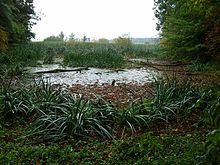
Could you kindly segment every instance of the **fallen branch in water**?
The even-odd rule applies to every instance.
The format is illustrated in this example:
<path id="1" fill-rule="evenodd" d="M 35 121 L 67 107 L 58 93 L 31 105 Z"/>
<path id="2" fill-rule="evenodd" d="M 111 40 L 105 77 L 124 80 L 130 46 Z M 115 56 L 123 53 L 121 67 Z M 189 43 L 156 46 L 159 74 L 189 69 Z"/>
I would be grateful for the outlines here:
<path id="1" fill-rule="evenodd" d="M 42 71 L 34 72 L 37 74 L 49 73 L 53 73 L 68 72 L 72 72 L 76 71 L 74 72 L 79 71 L 80 72 L 84 70 L 89 70 L 89 68 L 87 67 L 82 67 L 82 68 L 68 69 L 59 69 L 59 68 L 51 70 Z"/>
<path id="2" fill-rule="evenodd" d="M 138 63 L 142 65 L 152 66 L 150 67 L 155 66 L 183 66 L 193 64 L 190 62 L 185 62 L 179 61 L 167 63 L 156 63 L 144 61 L 138 60 L 128 60 L 128 62 L 134 63 Z"/>

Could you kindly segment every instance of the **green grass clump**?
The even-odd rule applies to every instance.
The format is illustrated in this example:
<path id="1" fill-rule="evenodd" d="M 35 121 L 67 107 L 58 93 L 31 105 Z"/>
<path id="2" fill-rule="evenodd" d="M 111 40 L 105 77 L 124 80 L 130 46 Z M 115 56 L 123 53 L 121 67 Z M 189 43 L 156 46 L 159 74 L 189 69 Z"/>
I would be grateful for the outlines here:
<path id="1" fill-rule="evenodd" d="M 0 71 L 1 75 L 10 76 L 15 76 L 20 75 L 23 73 L 24 67 L 33 66 L 37 66 L 39 61 L 44 59 L 45 58 L 48 59 L 51 55 L 51 53 L 48 53 L 48 48 L 47 46 L 40 42 L 35 42 L 37 43 L 29 43 L 20 45 L 16 45 L 10 48 L 7 52 L 0 54 L 0 64 L 1 62 Z M 44 56 L 47 56 L 47 58 L 46 57 Z"/>
<path id="2" fill-rule="evenodd" d="M 43 57 L 42 48 L 43 47 L 42 43 L 29 43 L 27 44 L 17 45 L 13 47 L 9 50 L 0 56 L 0 62 L 1 60 L 2 64 L 9 65 L 20 64 L 24 66 L 30 66 L 35 65 L 37 61 L 41 59 Z"/>
<path id="3" fill-rule="evenodd" d="M 119 68 L 123 67 L 125 63 L 125 59 L 124 58 L 118 51 L 113 48 L 109 47 L 97 47 L 93 48 L 85 47 L 83 48 L 75 49 L 65 54 L 64 63 L 66 65 L 74 67 L 84 66 L 87 67 L 109 68 Z"/>
<path id="4" fill-rule="evenodd" d="M 55 55 L 63 53 L 65 51 L 66 47 L 64 43 L 61 44 L 55 43 L 52 44 L 44 42 L 32 42 L 28 43 L 19 45 L 15 45 L 9 49 L 9 50 L 4 53 L 0 53 L 0 64 L 1 62 L 0 71 L 1 75 L 7 75 L 9 76 L 20 75 L 22 71 L 23 73 L 24 67 L 36 66 L 39 65 L 40 60 L 41 62 L 42 60 L 44 64 L 49 64 L 53 63 L 53 59 Z"/>
<path id="5" fill-rule="evenodd" d="M 113 124 L 114 115 L 114 111 L 113 107 L 103 101 L 99 100 L 96 102 L 92 102 L 82 99 L 77 99 L 69 92 L 60 88 L 56 89 L 48 82 L 42 80 L 28 87 L 20 86 L 16 88 L 6 85 L 1 89 L 0 105 L 3 116 L 8 120 L 22 120 L 27 123 L 30 118 L 35 122 L 30 126 L 27 136 L 35 136 L 39 140 L 54 140 L 66 137 L 77 136 L 89 136 L 93 134 L 111 138 L 112 137 L 111 132 Z"/>
<path id="6" fill-rule="evenodd" d="M 81 98 L 80 100 L 75 100 L 70 97 L 66 102 L 61 104 L 58 106 L 53 106 L 53 110 L 48 110 L 45 112 L 43 112 L 33 125 L 33 127 L 29 135 L 30 136 L 34 136 L 38 139 L 50 140 L 54 140 L 66 137 L 87 136 L 91 136 L 91 135 L 95 136 L 99 135 L 102 137 L 107 137 L 112 138 L 111 131 L 113 125 L 114 113 L 112 107 L 108 106 L 99 105 L 94 103 L 90 103 L 89 101 L 85 101 Z"/>
<path id="7" fill-rule="evenodd" d="M 192 112 L 191 109 L 197 101 L 207 94 L 206 91 L 205 91 L 194 86 L 187 80 L 182 81 L 178 81 L 174 76 L 174 78 L 157 81 L 155 85 L 155 96 L 151 105 L 150 104 L 152 116 L 153 115 L 157 118 L 167 121 L 168 120 L 172 120 L 180 118 L 185 117 Z"/>
<path id="8" fill-rule="evenodd" d="M 64 60 L 64 64 L 70 66 L 84 66 L 89 67 L 110 68 L 119 68 L 123 67 L 126 62 L 125 59 L 128 58 L 148 58 L 152 56 L 154 56 L 153 53 L 156 49 L 157 46 L 147 45 L 137 45 L 123 46 L 115 44 L 109 44 L 89 43 L 75 43 L 71 44 L 67 44 L 67 48 L 64 54 L 65 54 Z"/>
<path id="9" fill-rule="evenodd" d="M 154 58 L 158 57 L 159 49 L 160 51 L 160 46 L 157 44 L 135 44 L 137 45 L 132 45 L 130 49 L 130 53 L 129 54 L 131 58 L 144 58 L 148 59 L 150 58 Z"/>
<path id="10" fill-rule="evenodd" d="M 171 79 L 165 79 L 159 80 L 155 82 L 154 96 L 152 100 L 148 100 L 142 99 L 141 101 L 132 103 L 130 106 L 122 110 L 117 113 L 118 121 L 117 125 L 123 128 L 123 131 L 127 129 L 133 134 L 135 133 L 137 129 L 145 128 L 155 123 L 160 122 L 164 123 L 175 122 L 180 122 L 191 115 L 193 113 L 197 113 L 196 111 L 199 106 L 203 105 L 204 110 L 209 105 L 208 102 L 205 106 L 202 104 L 198 104 L 208 99 L 211 93 L 205 90 L 198 88 L 194 86 L 188 81 L 180 82 L 177 79 L 173 78 Z M 206 113 L 209 111 L 205 111 Z"/>

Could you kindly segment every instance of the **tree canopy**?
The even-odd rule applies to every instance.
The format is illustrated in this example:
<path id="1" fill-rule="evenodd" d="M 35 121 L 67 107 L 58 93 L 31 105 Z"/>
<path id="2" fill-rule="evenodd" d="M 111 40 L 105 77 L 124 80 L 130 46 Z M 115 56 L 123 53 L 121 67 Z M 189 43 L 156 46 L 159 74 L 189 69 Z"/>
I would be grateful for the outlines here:
<path id="1" fill-rule="evenodd" d="M 31 32 L 31 28 L 36 23 L 33 21 L 38 19 L 35 12 L 34 11 L 33 0 L 0 0 L 0 51 L 4 51 L 7 48 L 8 44 L 18 43 L 30 41 L 29 40 L 34 37 L 34 33 Z"/>
<path id="2" fill-rule="evenodd" d="M 183 57 L 189 57 L 197 59 L 208 60 L 212 58 L 220 57 L 220 12 L 220 0 L 154 0 L 155 4 L 155 16 L 158 18 L 157 29 L 161 31 L 162 43 L 163 44 L 167 54 L 174 56 Z"/>

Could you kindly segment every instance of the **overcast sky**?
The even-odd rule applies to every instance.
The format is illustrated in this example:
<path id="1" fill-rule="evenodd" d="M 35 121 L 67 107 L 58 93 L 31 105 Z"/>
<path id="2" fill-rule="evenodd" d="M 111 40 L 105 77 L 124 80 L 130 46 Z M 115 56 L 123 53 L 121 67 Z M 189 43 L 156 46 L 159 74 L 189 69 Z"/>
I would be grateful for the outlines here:
<path id="1" fill-rule="evenodd" d="M 130 36 L 134 38 L 137 37 L 157 37 L 157 31 L 155 30 L 156 24 L 155 26 L 156 20 L 154 16 L 153 5 L 154 4 L 153 0 L 34 0 L 35 10 L 37 13 L 42 12 L 41 20 L 33 28 L 33 32 L 36 32 L 36 40 L 41 40 L 49 36 L 54 35 L 58 35 L 62 30 L 67 37 L 72 33 L 78 38 L 82 38 L 83 34 L 92 39 L 105 38 L 112 39 L 126 33 L 130 33 Z"/>

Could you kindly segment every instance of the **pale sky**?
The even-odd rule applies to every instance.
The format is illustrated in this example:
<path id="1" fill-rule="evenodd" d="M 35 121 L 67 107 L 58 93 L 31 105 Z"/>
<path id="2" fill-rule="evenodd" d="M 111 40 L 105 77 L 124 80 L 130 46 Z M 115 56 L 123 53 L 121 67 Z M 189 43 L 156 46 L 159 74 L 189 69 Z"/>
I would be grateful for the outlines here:
<path id="1" fill-rule="evenodd" d="M 154 16 L 153 5 L 155 0 L 34 0 L 35 10 L 38 14 L 40 12 L 44 14 L 41 19 L 32 29 L 35 34 L 36 32 L 36 40 L 42 40 L 47 37 L 53 35 L 58 35 L 62 30 L 67 37 L 72 33 L 75 34 L 76 38 L 82 38 L 83 34 L 92 39 L 104 38 L 111 39 L 115 38 L 124 34 L 129 33 L 131 37 L 135 38 L 138 37 L 142 38 L 147 37 L 157 37 L 158 32 L 155 30 L 156 26 L 156 20 Z"/>

